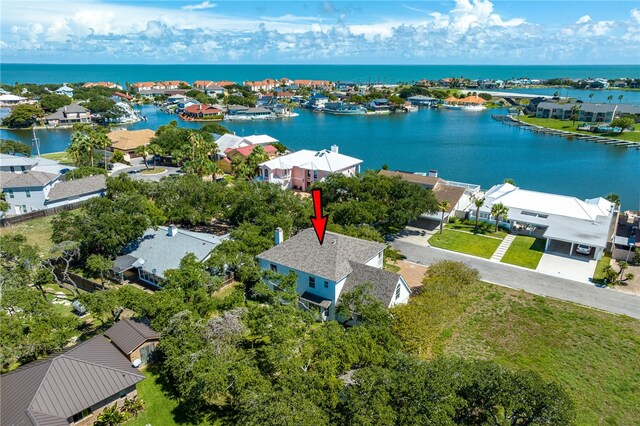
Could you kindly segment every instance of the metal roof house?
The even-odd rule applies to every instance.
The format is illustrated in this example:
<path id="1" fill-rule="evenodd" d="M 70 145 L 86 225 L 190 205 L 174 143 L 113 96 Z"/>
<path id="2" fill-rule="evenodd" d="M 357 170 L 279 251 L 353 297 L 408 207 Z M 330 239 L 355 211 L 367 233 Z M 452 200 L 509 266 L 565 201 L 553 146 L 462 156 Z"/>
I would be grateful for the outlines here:
<path id="1" fill-rule="evenodd" d="M 100 335 L 46 358 L 23 366 L 14 371 L 0 375 L 0 424 L 8 426 L 62 426 L 72 424 L 91 425 L 103 409 L 116 403 L 120 406 L 125 399 L 137 395 L 136 384 L 145 378 L 104 336 Z"/>
<path id="2" fill-rule="evenodd" d="M 335 318 L 335 308 L 342 293 L 352 290 L 360 284 L 372 283 L 371 293 L 386 307 L 407 302 L 411 292 L 409 287 L 401 275 L 383 270 L 384 244 L 364 240 L 326 231 L 324 244 L 320 245 L 313 229 L 309 228 L 284 241 L 282 229 L 278 228 L 275 233 L 275 246 L 257 256 L 261 269 L 287 275 L 291 270 L 298 276 L 297 289 L 300 305 L 307 309 L 318 311 L 323 319 L 331 320 Z M 272 288 L 278 283 L 267 282 Z"/>
<path id="3" fill-rule="evenodd" d="M 138 279 L 155 287 L 160 287 L 166 270 L 179 268 L 180 262 L 188 253 L 192 253 L 201 261 L 207 259 L 211 251 L 223 241 L 229 238 L 228 234 L 220 237 L 214 235 L 178 229 L 173 225 L 169 227 L 161 226 L 156 229 L 150 228 L 146 231 L 141 239 L 132 242 L 125 248 L 120 256 L 115 259 L 112 271 L 117 278 L 124 279 L 125 274 L 129 271 L 135 271 Z"/>
<path id="4" fill-rule="evenodd" d="M 485 204 L 480 208 L 479 220 L 492 221 L 491 210 L 494 204 L 500 203 L 509 208 L 507 220 L 502 224 L 517 233 L 535 236 L 546 240 L 545 250 L 571 256 L 585 257 L 576 253 L 576 245 L 585 245 L 592 248 L 589 257 L 599 259 L 612 238 L 614 220 L 616 215 L 615 205 L 601 197 L 585 200 L 581 200 L 575 197 L 525 190 L 507 183 L 494 186 L 485 193 Z M 471 209 L 470 214 L 475 216 L 475 209 Z"/>
<path id="5" fill-rule="evenodd" d="M 160 334 L 152 329 L 147 320 L 138 318 L 123 318 L 103 333 L 127 358 L 131 363 L 140 363 L 137 365 L 145 365 L 152 361 L 155 350 L 160 338 Z"/>

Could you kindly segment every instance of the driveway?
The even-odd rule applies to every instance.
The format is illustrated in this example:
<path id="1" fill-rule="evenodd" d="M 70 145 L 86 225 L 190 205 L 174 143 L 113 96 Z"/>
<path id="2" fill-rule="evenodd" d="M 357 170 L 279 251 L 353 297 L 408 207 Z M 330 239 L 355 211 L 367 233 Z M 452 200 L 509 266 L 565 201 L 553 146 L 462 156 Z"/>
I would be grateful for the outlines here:
<path id="1" fill-rule="evenodd" d="M 595 271 L 597 263 L 595 260 L 583 259 L 573 257 L 563 256 L 551 253 L 544 253 L 536 269 L 537 272 L 584 283 L 590 283 Z"/>
<path id="2" fill-rule="evenodd" d="M 626 315 L 640 319 L 640 297 L 593 285 L 544 274 L 516 266 L 494 262 L 476 257 L 435 248 L 409 243 L 401 239 L 391 242 L 391 245 L 402 252 L 408 260 L 425 265 L 444 260 L 458 261 L 478 270 L 483 281 L 503 286 L 522 290 L 534 294 L 550 297 L 591 307 L 613 313 Z"/>

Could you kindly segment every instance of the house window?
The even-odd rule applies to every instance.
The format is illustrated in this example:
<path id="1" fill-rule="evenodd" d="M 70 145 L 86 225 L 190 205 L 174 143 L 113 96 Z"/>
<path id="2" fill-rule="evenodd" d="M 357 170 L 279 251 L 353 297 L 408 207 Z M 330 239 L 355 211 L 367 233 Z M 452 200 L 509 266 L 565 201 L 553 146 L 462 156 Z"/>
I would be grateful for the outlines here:
<path id="1" fill-rule="evenodd" d="M 15 198 L 13 191 L 14 190 L 6 190 L 6 194 L 10 197 L 8 198 Z"/>
<path id="2" fill-rule="evenodd" d="M 324 283 L 324 288 L 329 288 L 329 284 L 328 281 L 325 280 Z"/>
<path id="3" fill-rule="evenodd" d="M 396 288 L 395 294 L 395 298 L 396 300 L 400 298 L 401 292 L 401 286 L 399 282 Z"/>
<path id="4" fill-rule="evenodd" d="M 313 179 L 316 180 L 318 179 L 318 172 L 319 171 L 315 170 L 313 172 Z"/>
<path id="5" fill-rule="evenodd" d="M 309 287 L 311 288 L 315 288 L 315 277 L 311 276 L 309 278 Z"/>
<path id="6" fill-rule="evenodd" d="M 92 412 L 90 408 L 87 408 L 72 416 L 72 421 L 75 422 L 79 421 L 90 415 Z"/>
<path id="7" fill-rule="evenodd" d="M 270 264 L 270 267 L 271 271 L 276 272 L 277 272 L 277 265 L 273 264 Z"/>
<path id="8" fill-rule="evenodd" d="M 26 166 L 21 166 L 21 171 L 25 172 L 24 171 L 26 170 L 25 167 Z"/>
<path id="9" fill-rule="evenodd" d="M 10 170 L 11 172 L 15 172 L 15 170 L 14 166 L 10 166 Z"/>
<path id="10" fill-rule="evenodd" d="M 24 214 L 25 213 L 27 213 L 27 206 L 25 205 L 21 205 L 20 208 L 21 208 L 21 212 Z"/>
<path id="11" fill-rule="evenodd" d="M 32 197 L 31 196 L 30 190 L 26 189 L 25 192 L 26 197 L 28 198 Z"/>

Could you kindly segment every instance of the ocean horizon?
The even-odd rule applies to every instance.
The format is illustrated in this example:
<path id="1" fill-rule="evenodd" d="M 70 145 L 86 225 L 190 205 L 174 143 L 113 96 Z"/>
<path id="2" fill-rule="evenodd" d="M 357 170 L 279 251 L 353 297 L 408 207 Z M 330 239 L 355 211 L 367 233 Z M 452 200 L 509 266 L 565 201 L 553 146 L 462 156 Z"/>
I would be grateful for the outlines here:
<path id="1" fill-rule="evenodd" d="M 640 65 L 417 65 L 409 64 L 387 65 L 335 65 L 313 64 L 296 65 L 276 64 L 152 64 L 45 64 L 23 63 L 0 63 L 0 82 L 7 84 L 31 82 L 40 84 L 53 83 L 99 81 L 113 81 L 121 84 L 138 81 L 179 79 L 189 82 L 202 79 L 211 80 L 230 80 L 238 82 L 268 78 L 315 79 L 323 79 L 335 81 L 353 81 L 360 84 L 381 82 L 382 83 L 414 82 L 423 78 L 434 79 L 449 77 L 504 79 L 524 77 L 541 79 L 558 78 L 640 78 Z"/>

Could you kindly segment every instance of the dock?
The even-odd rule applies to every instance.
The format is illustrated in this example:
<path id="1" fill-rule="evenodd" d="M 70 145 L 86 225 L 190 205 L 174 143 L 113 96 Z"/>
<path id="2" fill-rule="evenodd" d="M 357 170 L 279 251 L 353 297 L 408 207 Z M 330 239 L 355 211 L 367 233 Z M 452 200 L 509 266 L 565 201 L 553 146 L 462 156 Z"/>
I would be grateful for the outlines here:
<path id="1" fill-rule="evenodd" d="M 524 122 L 511 115 L 499 115 L 495 114 L 491 116 L 495 120 L 500 122 L 505 125 L 516 126 L 524 130 L 526 130 L 547 135 L 558 136 L 577 139 L 591 142 L 600 143 L 607 145 L 623 147 L 630 149 L 640 150 L 640 143 L 613 138 L 561 130 L 552 129 Z"/>

